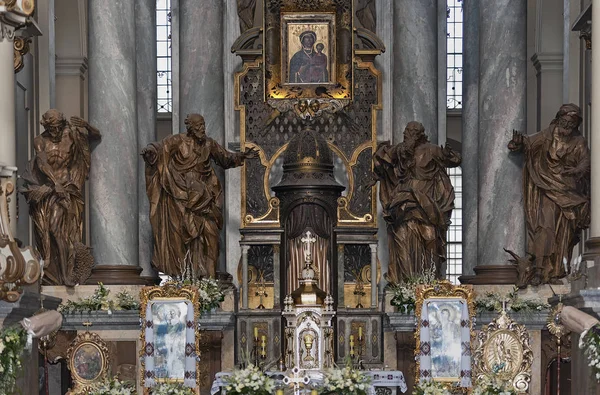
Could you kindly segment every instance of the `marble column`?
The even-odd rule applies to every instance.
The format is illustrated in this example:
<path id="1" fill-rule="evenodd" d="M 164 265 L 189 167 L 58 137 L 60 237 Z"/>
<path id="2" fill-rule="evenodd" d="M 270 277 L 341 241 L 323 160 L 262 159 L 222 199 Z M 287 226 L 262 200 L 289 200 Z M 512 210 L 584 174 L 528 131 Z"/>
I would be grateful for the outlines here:
<path id="1" fill-rule="evenodd" d="M 180 22 L 179 37 L 180 41 L 179 64 L 179 84 L 180 88 L 179 97 L 179 127 L 181 132 L 185 131 L 184 123 L 186 115 L 197 112 L 205 117 L 207 135 L 225 147 L 224 114 L 224 84 L 223 41 L 224 37 L 223 26 L 223 0 L 205 0 L 201 2 L 194 0 L 179 0 L 180 10 Z M 223 273 L 227 272 L 225 246 L 226 235 L 225 226 L 221 232 L 220 243 L 220 253 L 217 271 Z M 220 167 L 214 166 L 222 187 L 225 187 L 224 172 Z"/>
<path id="2" fill-rule="evenodd" d="M 89 112 L 90 123 L 98 128 L 102 134 L 102 140 L 92 152 L 90 180 L 90 236 L 95 262 L 94 271 L 88 282 L 92 284 L 102 280 L 105 284 L 144 283 L 139 274 L 141 270 L 138 265 L 138 156 L 136 102 L 136 62 L 135 5 L 134 1 L 118 2 L 107 0 L 89 1 L 89 34 L 88 38 L 89 56 Z"/>
<path id="3" fill-rule="evenodd" d="M 536 70 L 537 87 L 536 92 L 537 96 L 536 121 L 535 130 L 539 131 L 549 126 L 550 121 L 554 119 L 555 114 L 563 103 L 563 50 L 564 0 L 544 0 L 543 4 L 539 2 L 535 10 L 536 29 L 534 38 L 536 51 L 531 60 Z M 532 133 L 532 129 L 527 130 Z"/>
<path id="4" fill-rule="evenodd" d="M 137 87 L 137 148 L 139 153 L 150 143 L 156 141 L 157 94 L 156 29 L 156 0 L 135 0 L 136 67 Z M 157 278 L 157 274 L 151 265 L 153 249 L 152 232 L 149 216 L 149 201 L 146 193 L 145 170 L 145 164 L 141 156 L 138 156 L 138 170 L 137 177 L 139 221 L 139 260 L 140 266 L 143 270 L 141 276 L 146 278 L 150 281 Z"/>
<path id="5" fill-rule="evenodd" d="M 377 274 L 377 244 L 371 244 L 369 245 L 371 252 L 371 308 L 377 308 L 378 300 Z"/>
<path id="6" fill-rule="evenodd" d="M 463 79 L 462 140 L 462 158 L 463 216 L 463 231 L 462 235 L 463 245 L 462 275 L 472 275 L 474 267 L 477 266 L 477 243 L 478 237 L 477 233 L 478 203 L 478 170 L 479 104 L 478 100 L 479 90 L 479 0 L 464 0 L 463 7 Z"/>
<path id="7" fill-rule="evenodd" d="M 9 167 L 16 167 L 16 134 L 15 101 L 14 88 L 15 84 L 14 65 L 13 61 L 14 51 L 13 46 L 14 28 L 0 22 L 0 85 L 6 88 L 7 92 L 4 93 L 0 107 L 0 149 L 0 162 Z M 16 212 L 16 196 L 13 194 L 9 204 L 9 215 L 11 215 L 10 227 L 13 235 L 16 235 L 16 227 L 17 221 L 13 219 Z M 12 176 L 12 184 L 15 185 L 14 172 Z"/>
<path id="8" fill-rule="evenodd" d="M 526 236 L 522 192 L 522 155 L 508 152 L 507 145 L 511 138 L 513 129 L 525 131 L 526 83 L 526 0 L 480 0 L 479 5 L 480 59 L 479 82 L 479 132 L 478 147 L 479 151 L 478 192 L 478 265 L 475 269 L 479 283 L 492 284 L 510 284 L 516 282 L 516 268 L 507 262 L 507 255 L 503 247 L 523 256 Z"/>
<path id="9" fill-rule="evenodd" d="M 403 131 L 409 121 L 419 121 L 424 125 L 426 133 L 432 143 L 437 144 L 438 140 L 438 88 L 437 79 L 438 73 L 437 60 L 437 0 L 395 0 L 394 4 L 393 73 L 393 109 L 393 139 L 394 143 L 402 141 Z"/>
<path id="10" fill-rule="evenodd" d="M 592 116 L 591 132 L 589 138 L 589 142 L 591 154 L 591 200 L 592 204 L 591 215 L 591 222 L 589 230 L 589 236 L 586 242 L 587 251 L 586 255 L 591 256 L 600 257 L 600 203 L 598 203 L 600 198 L 600 122 L 598 117 Z M 591 75 L 596 77 L 600 76 L 600 34 L 600 28 L 592 28 L 592 49 L 591 54 L 592 58 L 591 63 L 592 70 Z M 591 78 L 591 105 L 590 114 L 600 114 L 600 78 Z M 592 7 L 592 24 L 596 23 L 600 24 L 600 7 Z"/>

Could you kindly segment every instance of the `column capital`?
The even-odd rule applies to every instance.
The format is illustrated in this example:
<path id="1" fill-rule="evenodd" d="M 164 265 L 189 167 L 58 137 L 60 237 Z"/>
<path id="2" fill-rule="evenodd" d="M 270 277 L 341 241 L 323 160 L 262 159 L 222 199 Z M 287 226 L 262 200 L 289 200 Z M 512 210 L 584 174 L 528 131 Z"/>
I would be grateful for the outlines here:
<path id="1" fill-rule="evenodd" d="M 19 28 L 29 23 L 35 7 L 34 0 L 5 0 L 0 2 L 0 42 L 5 38 L 12 40 L 14 36 L 14 31 Z"/>

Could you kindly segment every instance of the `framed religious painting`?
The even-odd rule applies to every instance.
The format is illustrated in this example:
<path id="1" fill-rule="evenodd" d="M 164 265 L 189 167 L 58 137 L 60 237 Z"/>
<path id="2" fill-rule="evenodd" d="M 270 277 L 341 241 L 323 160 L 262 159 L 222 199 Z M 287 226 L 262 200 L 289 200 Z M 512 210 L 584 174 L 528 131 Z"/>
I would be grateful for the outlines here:
<path id="1" fill-rule="evenodd" d="M 200 314 L 198 309 L 199 299 L 198 288 L 191 286 L 181 286 L 175 283 L 167 283 L 166 285 L 154 287 L 145 287 L 140 294 L 140 311 L 142 326 L 141 341 L 143 348 L 141 355 L 142 362 L 141 377 L 141 385 L 147 390 L 160 382 L 182 382 L 185 386 L 194 388 L 199 387 L 199 347 L 200 337 L 197 327 Z"/>
<path id="2" fill-rule="evenodd" d="M 110 365 L 109 351 L 106 343 L 95 333 L 87 331 L 78 335 L 71 344 L 67 352 L 68 367 L 70 371 L 73 384 L 69 394 L 87 394 L 94 384 L 104 379 L 109 371 Z"/>
<path id="3" fill-rule="evenodd" d="M 331 56 L 335 53 L 335 13 L 316 14 L 284 13 L 282 17 L 282 51 L 281 74 L 284 85 L 308 85 L 312 84 L 323 85 L 329 85 L 335 82 L 335 56 Z"/>
<path id="4" fill-rule="evenodd" d="M 265 50 L 264 67 L 266 88 L 265 93 L 266 99 L 352 99 L 352 50 L 352 0 L 266 0 L 264 24 L 265 22 L 264 46 Z"/>
<path id="5" fill-rule="evenodd" d="M 415 334 L 417 346 L 415 352 L 417 364 L 417 382 L 432 380 L 447 383 L 449 387 L 471 388 L 471 345 L 473 318 L 475 313 L 473 292 L 471 286 L 455 286 L 446 280 L 434 285 L 419 286 L 416 291 L 416 308 L 415 313 L 418 319 L 417 330 Z"/>

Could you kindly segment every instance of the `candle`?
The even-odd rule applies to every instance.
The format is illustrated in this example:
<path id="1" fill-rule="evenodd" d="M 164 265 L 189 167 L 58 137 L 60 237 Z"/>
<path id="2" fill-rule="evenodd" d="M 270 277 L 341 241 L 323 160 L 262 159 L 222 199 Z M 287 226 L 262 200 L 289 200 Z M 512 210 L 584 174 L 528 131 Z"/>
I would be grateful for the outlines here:
<path id="1" fill-rule="evenodd" d="M 318 395 L 318 391 L 316 389 L 312 389 L 311 391 L 311 395 Z"/>
<path id="2" fill-rule="evenodd" d="M 267 336 L 263 335 L 261 336 L 261 340 L 264 346 L 266 343 L 266 337 Z"/>
<path id="3" fill-rule="evenodd" d="M 354 341 L 354 335 L 350 335 L 350 342 L 353 343 Z"/>
<path id="4" fill-rule="evenodd" d="M 360 327 L 357 329 L 359 329 L 358 332 L 358 336 L 359 340 L 362 339 L 363 335 L 363 331 L 362 329 L 364 328 Z"/>
<path id="5" fill-rule="evenodd" d="M 277 389 L 276 394 L 277 395 L 284 395 L 284 393 L 283 389 Z"/>
<path id="6" fill-rule="evenodd" d="M 258 327 L 254 327 L 254 337 L 257 341 L 258 337 Z"/>

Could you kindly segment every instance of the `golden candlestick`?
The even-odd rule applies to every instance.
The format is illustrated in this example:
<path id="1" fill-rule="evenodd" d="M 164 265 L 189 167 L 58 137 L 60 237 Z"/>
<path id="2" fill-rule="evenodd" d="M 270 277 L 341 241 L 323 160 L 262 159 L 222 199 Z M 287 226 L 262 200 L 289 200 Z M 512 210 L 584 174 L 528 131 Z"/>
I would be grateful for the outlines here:
<path id="1" fill-rule="evenodd" d="M 266 359 L 266 337 L 267 336 L 263 335 L 261 337 L 261 355 L 260 353 L 261 359 Z"/>

